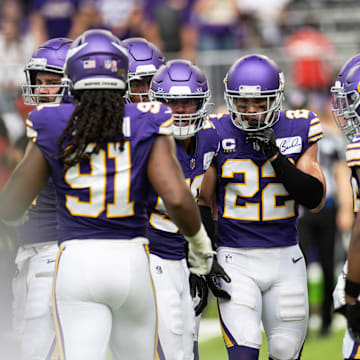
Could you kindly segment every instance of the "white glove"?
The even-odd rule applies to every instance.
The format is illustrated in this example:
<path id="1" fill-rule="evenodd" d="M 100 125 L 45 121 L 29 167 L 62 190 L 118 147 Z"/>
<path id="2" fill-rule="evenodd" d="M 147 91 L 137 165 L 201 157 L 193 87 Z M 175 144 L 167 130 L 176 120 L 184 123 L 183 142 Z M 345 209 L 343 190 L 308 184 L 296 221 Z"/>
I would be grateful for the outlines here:
<path id="1" fill-rule="evenodd" d="M 346 272 L 344 272 L 344 271 L 347 264 L 346 262 L 344 268 L 341 272 L 338 277 L 338 280 L 335 288 L 333 292 L 333 299 L 334 309 L 335 311 L 340 309 L 341 308 L 346 305 L 345 298 L 345 284 Z"/>
<path id="2" fill-rule="evenodd" d="M 333 292 L 333 297 L 334 311 L 340 310 L 345 307 L 346 303 L 345 298 L 345 280 L 347 275 L 348 269 L 348 262 L 346 261 L 340 274 L 339 274 L 337 283 L 335 288 Z"/>
<path id="3" fill-rule="evenodd" d="M 212 265 L 213 261 L 214 253 L 212 249 L 211 241 L 206 232 L 202 224 L 201 225 L 200 230 L 196 234 L 192 236 L 184 236 L 189 243 L 188 261 L 190 265 L 189 269 L 191 273 L 198 275 L 206 275 L 210 272 Z"/>

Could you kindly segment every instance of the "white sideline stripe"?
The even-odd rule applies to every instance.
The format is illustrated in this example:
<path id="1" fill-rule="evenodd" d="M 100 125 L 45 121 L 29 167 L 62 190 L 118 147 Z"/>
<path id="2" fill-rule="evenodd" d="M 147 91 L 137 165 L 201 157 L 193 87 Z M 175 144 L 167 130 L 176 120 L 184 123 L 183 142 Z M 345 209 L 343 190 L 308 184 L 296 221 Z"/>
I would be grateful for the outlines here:
<path id="1" fill-rule="evenodd" d="M 199 342 L 205 342 L 211 339 L 222 336 L 221 331 L 220 324 L 218 319 L 207 319 L 203 318 L 205 319 L 201 319 L 199 333 Z M 339 314 L 335 314 L 333 318 L 332 325 L 332 329 L 335 330 L 345 329 L 346 323 L 345 317 Z M 309 323 L 309 328 L 315 331 L 319 330 L 321 325 L 321 317 L 316 314 L 310 316 Z"/>

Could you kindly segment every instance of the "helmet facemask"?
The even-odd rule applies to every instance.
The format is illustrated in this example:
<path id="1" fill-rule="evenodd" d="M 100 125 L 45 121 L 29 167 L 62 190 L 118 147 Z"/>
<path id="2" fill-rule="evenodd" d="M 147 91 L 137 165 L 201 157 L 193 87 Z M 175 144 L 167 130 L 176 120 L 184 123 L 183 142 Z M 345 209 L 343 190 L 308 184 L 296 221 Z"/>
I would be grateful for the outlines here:
<path id="1" fill-rule="evenodd" d="M 347 139 L 349 141 L 351 141 L 355 134 L 360 131 L 360 94 L 355 90 L 350 91 L 346 93 L 342 88 L 336 92 L 336 96 L 333 96 L 333 104 L 332 113 L 334 120 L 339 128 Z"/>
<path id="2" fill-rule="evenodd" d="M 243 131 L 250 132 L 258 131 L 273 126 L 278 119 L 283 100 L 283 93 L 281 89 L 266 91 L 261 91 L 260 86 L 240 86 L 239 91 L 231 91 L 226 88 L 225 95 L 225 101 L 229 112 L 233 114 L 232 119 L 234 124 Z M 251 103 L 254 106 L 259 108 L 264 107 L 264 111 L 250 112 L 246 112 L 246 108 L 248 107 L 247 103 Z"/>
<path id="3" fill-rule="evenodd" d="M 60 104 L 62 100 L 67 87 L 66 85 L 62 84 L 61 79 L 63 75 L 63 69 L 49 66 L 46 66 L 46 59 L 41 59 L 37 58 L 31 60 L 29 64 L 27 64 L 25 68 L 26 84 L 22 84 L 22 95 L 24 99 L 24 105 L 38 106 L 40 104 L 45 103 Z M 60 83 L 50 85 L 36 84 L 37 74 L 42 72 L 44 73 L 60 75 L 58 81 Z M 51 91 L 51 89 L 56 89 L 58 90 L 54 95 Z M 50 90 L 43 93 L 41 91 L 45 89 Z M 49 100 L 50 97 L 53 100 Z"/>
<path id="4" fill-rule="evenodd" d="M 152 77 L 155 71 L 150 74 L 144 75 L 128 74 L 128 89 L 125 96 L 127 102 L 146 102 L 150 101 L 149 96 L 150 85 Z"/>
<path id="5" fill-rule="evenodd" d="M 192 137 L 203 128 L 204 122 L 207 116 L 207 106 L 209 102 L 210 95 L 209 91 L 197 94 L 181 94 L 181 89 L 176 89 L 176 86 L 171 89 L 173 91 L 167 94 L 161 93 L 156 93 L 151 89 L 149 94 L 152 101 L 159 101 L 167 105 L 173 109 L 173 135 L 176 140 L 183 140 Z M 176 107 L 178 103 L 182 103 L 184 108 L 195 104 L 195 111 L 191 113 L 176 113 Z M 175 93 L 180 90 L 180 95 Z"/>

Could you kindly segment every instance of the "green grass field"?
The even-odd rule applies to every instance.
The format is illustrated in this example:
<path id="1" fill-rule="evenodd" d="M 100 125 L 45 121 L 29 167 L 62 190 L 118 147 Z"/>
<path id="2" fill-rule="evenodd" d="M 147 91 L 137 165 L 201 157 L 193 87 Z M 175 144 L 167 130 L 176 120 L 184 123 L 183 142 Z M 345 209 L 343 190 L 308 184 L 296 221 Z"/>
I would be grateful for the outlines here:
<path id="1" fill-rule="evenodd" d="M 345 330 L 339 330 L 326 337 L 318 337 L 315 333 L 310 332 L 304 346 L 303 353 L 301 359 L 304 360 L 342 360 L 342 340 Z M 227 354 L 222 337 L 218 337 L 211 340 L 199 344 L 199 351 L 200 359 L 213 360 L 227 360 Z M 260 350 L 259 360 L 268 360 L 267 353 L 266 339 L 263 334 L 263 344 Z"/>

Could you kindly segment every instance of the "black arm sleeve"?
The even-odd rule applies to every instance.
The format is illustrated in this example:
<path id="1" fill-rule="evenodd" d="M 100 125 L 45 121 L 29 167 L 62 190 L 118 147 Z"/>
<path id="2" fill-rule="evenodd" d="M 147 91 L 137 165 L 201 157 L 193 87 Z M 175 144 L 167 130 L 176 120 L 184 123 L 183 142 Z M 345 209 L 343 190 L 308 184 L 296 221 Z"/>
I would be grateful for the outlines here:
<path id="1" fill-rule="evenodd" d="M 300 204 L 310 209 L 316 208 L 321 202 L 324 192 L 324 188 L 321 182 L 314 177 L 300 170 L 294 165 L 283 155 L 279 153 L 276 159 L 271 162 L 272 165 L 275 170 L 277 176 L 293 199 Z"/>
<path id="2" fill-rule="evenodd" d="M 207 206 L 202 205 L 198 205 L 200 212 L 202 222 L 208 235 L 211 240 L 214 251 L 217 247 L 216 242 L 216 238 L 214 222 L 212 216 L 211 208 Z"/>

